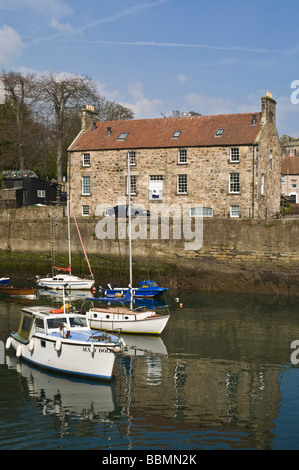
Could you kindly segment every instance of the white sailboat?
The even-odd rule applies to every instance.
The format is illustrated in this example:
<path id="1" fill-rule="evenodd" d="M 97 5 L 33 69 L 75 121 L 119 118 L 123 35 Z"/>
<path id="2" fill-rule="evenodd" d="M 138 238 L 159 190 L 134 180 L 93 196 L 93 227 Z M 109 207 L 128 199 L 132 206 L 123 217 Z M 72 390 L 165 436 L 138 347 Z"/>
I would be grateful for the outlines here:
<path id="1" fill-rule="evenodd" d="M 56 274 L 51 276 L 47 276 L 43 278 L 36 276 L 37 286 L 43 288 L 61 290 L 67 286 L 67 289 L 76 290 L 91 290 L 95 282 L 85 250 L 83 244 L 77 224 L 76 224 L 82 247 L 88 264 L 91 275 L 87 277 L 81 277 L 72 275 L 71 268 L 71 252 L 70 229 L 70 202 L 68 198 L 67 204 L 68 226 L 68 240 L 69 262 L 69 266 L 66 268 L 62 268 L 55 266 L 51 267 L 53 272 L 60 271 Z M 61 274 L 60 270 L 68 273 L 66 274 Z M 73 212 L 74 219 L 76 223 L 75 214 Z"/>
<path id="2" fill-rule="evenodd" d="M 105 304 L 98 307 L 93 306 L 85 313 L 90 323 L 91 328 L 111 331 L 120 329 L 122 333 L 135 334 L 139 334 L 160 335 L 166 326 L 170 316 L 169 314 L 162 315 L 158 313 L 153 309 L 147 309 L 143 307 L 138 307 L 133 310 L 132 293 L 132 247 L 131 224 L 131 206 L 130 195 L 131 191 L 130 182 L 130 158 L 128 154 L 128 178 L 127 182 L 128 202 L 129 208 L 128 213 L 129 231 L 129 257 L 130 279 L 129 288 L 124 298 L 90 298 L 89 300 L 96 301 L 94 300 L 104 301 Z M 130 302 L 130 308 L 124 306 L 125 302 Z M 118 303 L 124 304 L 112 306 L 112 303 Z"/>

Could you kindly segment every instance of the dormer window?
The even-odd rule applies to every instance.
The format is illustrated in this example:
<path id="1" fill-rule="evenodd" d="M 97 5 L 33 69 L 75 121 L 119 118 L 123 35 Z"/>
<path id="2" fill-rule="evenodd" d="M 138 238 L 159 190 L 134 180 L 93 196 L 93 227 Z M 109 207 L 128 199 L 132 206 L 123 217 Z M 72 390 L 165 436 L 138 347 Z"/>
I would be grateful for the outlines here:
<path id="1" fill-rule="evenodd" d="M 121 133 L 118 138 L 117 140 L 120 141 L 124 141 L 128 135 L 128 133 L 124 132 L 125 133 Z"/>
<path id="2" fill-rule="evenodd" d="M 224 131 L 224 128 L 219 128 L 216 133 L 215 136 L 219 137 L 220 135 L 221 137 Z"/>
<path id="3" fill-rule="evenodd" d="M 175 131 L 172 137 L 174 139 L 176 139 L 180 136 L 181 130 L 176 130 L 178 131 Z"/>

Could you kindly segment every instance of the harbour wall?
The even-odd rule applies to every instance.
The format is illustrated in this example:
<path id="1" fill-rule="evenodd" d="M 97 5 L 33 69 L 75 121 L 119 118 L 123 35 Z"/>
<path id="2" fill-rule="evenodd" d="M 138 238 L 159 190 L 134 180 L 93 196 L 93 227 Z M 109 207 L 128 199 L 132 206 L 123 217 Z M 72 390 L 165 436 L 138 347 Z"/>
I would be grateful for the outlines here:
<path id="1" fill-rule="evenodd" d="M 162 282 L 175 289 L 206 290 L 291 295 L 299 295 L 298 283 L 299 279 L 299 218 L 269 219 L 228 219 L 204 218 L 203 223 L 203 243 L 201 248 L 195 251 L 186 248 L 188 240 L 183 238 L 173 239 L 172 222 L 169 222 L 169 239 L 151 239 L 148 220 L 144 239 L 133 239 L 133 262 L 134 272 L 143 275 L 147 270 L 159 283 Z M 32 255 L 43 254 L 47 270 L 51 265 L 51 252 L 58 256 L 68 254 L 66 211 L 60 206 L 48 206 L 1 210 L 0 215 L 0 254 L 4 260 L 13 255 L 28 253 L 32 261 Z M 99 239 L 97 235 L 97 224 L 101 219 L 97 217 L 78 217 L 76 221 L 95 275 L 99 283 L 105 282 L 109 271 L 117 278 L 127 274 L 128 258 L 128 239 Z M 71 220 L 71 245 L 74 256 L 84 257 L 75 222 Z M 114 220 L 116 233 L 118 233 L 118 222 Z M 159 221 L 159 234 L 163 224 Z M 112 282 L 120 280 L 113 278 Z"/>

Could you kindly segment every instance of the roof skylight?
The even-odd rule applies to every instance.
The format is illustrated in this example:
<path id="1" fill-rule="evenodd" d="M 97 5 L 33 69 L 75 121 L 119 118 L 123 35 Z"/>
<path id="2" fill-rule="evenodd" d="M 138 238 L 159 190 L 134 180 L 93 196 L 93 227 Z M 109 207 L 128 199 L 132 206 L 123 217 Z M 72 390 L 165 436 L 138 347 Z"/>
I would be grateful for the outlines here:
<path id="1" fill-rule="evenodd" d="M 215 136 L 222 136 L 223 132 L 224 132 L 224 128 L 219 128 L 216 133 Z"/>
<path id="2" fill-rule="evenodd" d="M 178 131 L 175 131 L 172 137 L 173 138 L 178 138 L 181 132 L 181 130 L 176 130 Z"/>
<path id="3" fill-rule="evenodd" d="M 125 133 L 121 133 L 118 138 L 117 140 L 120 141 L 124 141 L 128 135 L 128 133 L 124 132 Z"/>

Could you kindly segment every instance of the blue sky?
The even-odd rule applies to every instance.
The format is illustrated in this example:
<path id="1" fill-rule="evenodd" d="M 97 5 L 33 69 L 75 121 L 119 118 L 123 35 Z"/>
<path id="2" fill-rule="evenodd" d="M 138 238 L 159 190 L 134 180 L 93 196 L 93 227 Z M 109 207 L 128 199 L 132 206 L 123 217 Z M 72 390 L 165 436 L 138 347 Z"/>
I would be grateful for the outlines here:
<path id="1" fill-rule="evenodd" d="M 61 0 L 0 0 L 0 69 L 19 71 L 70 73 L 87 75 L 98 84 L 101 94 L 108 99 L 117 101 L 133 109 L 136 118 L 152 118 L 171 114 L 173 110 L 196 111 L 204 115 L 226 113 L 255 112 L 260 110 L 260 98 L 269 90 L 277 102 L 277 127 L 280 135 L 286 134 L 299 137 L 299 104 L 291 102 L 292 82 L 299 79 L 299 35 L 298 30 L 299 0 L 252 0 L 248 1 L 238 0 Z"/>

